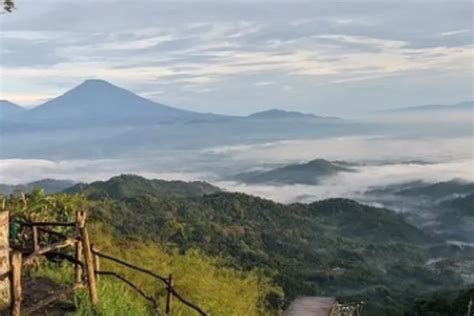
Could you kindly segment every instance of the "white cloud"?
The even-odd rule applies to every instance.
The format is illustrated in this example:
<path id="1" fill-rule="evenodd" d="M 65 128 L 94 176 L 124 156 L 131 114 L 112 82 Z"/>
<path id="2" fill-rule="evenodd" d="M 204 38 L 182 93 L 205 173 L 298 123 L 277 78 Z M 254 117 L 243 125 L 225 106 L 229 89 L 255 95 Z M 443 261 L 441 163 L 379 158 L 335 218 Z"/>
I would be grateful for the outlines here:
<path id="1" fill-rule="evenodd" d="M 328 9 L 331 14 L 310 14 L 315 7 L 310 8 L 281 4 L 283 10 L 288 6 L 288 18 L 283 21 L 272 14 L 273 5 L 264 3 L 252 7 L 253 11 L 239 11 L 246 6 L 235 5 L 236 12 L 222 12 L 210 9 L 201 12 L 199 6 L 185 5 L 180 16 L 168 16 L 167 5 L 162 15 L 147 16 L 148 10 L 161 13 L 160 7 L 150 4 L 133 8 L 128 19 L 116 14 L 101 15 L 98 8 L 107 7 L 98 3 L 96 12 L 57 31 L 36 26 L 28 27 L 27 21 L 17 31 L 14 23 L 9 26 L 9 20 L 1 20 L 5 30 L 1 31 L 2 51 L 7 57 L 0 67 L 1 77 L 9 78 L 8 85 L 2 85 L 1 90 L 6 95 L 15 95 L 11 89 L 26 85 L 31 88 L 30 96 L 23 95 L 20 100 L 33 99 L 46 87 L 51 90 L 77 79 L 97 77 L 134 86 L 170 84 L 167 91 L 172 97 L 181 96 L 182 89 L 179 85 L 200 85 L 195 91 L 205 91 L 220 83 L 219 90 L 225 92 L 234 89 L 227 81 L 238 82 L 248 76 L 258 75 L 258 81 L 250 92 L 258 94 L 259 83 L 272 82 L 276 76 L 286 78 L 285 85 L 296 87 L 301 80 L 314 81 L 316 85 L 331 85 L 390 77 L 409 73 L 413 78 L 419 73 L 430 71 L 456 74 L 472 68 L 472 45 L 451 43 L 452 38 L 442 38 L 470 32 L 462 23 L 456 24 L 455 18 L 446 17 L 446 21 L 455 23 L 443 25 L 448 31 L 443 32 L 435 25 L 430 25 L 422 32 L 401 32 L 412 26 L 400 24 L 400 30 L 393 25 L 411 14 L 407 9 L 406 13 L 384 11 L 390 19 L 379 21 L 380 14 L 371 14 L 373 8 L 367 7 L 367 12 Z M 54 7 L 47 4 L 30 10 L 29 15 L 44 14 L 46 21 Z M 47 45 L 31 45 L 31 62 L 25 63 L 25 44 L 18 46 L 18 39 Z M 293 98 L 291 91 L 271 86 L 277 98 Z M 75 12 L 67 11 L 88 7 L 81 2 L 81 6 L 56 6 L 73 17 Z M 430 40 L 434 33 L 441 36 L 434 45 L 417 45 L 416 41 Z M 392 26 L 393 32 L 386 34 L 388 26 Z M 94 27 L 102 22 L 107 26 Z M 304 90 L 308 95 L 314 90 Z"/>
<path id="2" fill-rule="evenodd" d="M 135 174 L 150 178 L 154 178 L 168 180 L 177 180 L 190 181 L 199 180 L 206 177 L 204 173 L 194 172 L 175 172 L 160 170 L 143 164 L 144 161 L 111 159 L 107 160 L 71 160 L 55 161 L 40 159 L 4 159 L 0 161 L 0 183 L 13 184 L 21 184 L 46 178 L 63 179 L 67 179 L 82 182 L 89 182 L 99 180 L 105 180 L 120 174 Z"/>
<path id="3" fill-rule="evenodd" d="M 216 147 L 198 151 L 174 152 L 161 152 L 155 157 L 143 157 L 131 159 L 85 160 L 70 160 L 56 161 L 36 159 L 8 159 L 0 160 L 0 183 L 18 184 L 46 178 L 67 179 L 90 182 L 96 180 L 104 180 L 120 174 L 136 174 L 151 178 L 158 178 L 168 180 L 183 180 L 187 181 L 200 180 L 208 181 L 230 191 L 237 191 L 261 196 L 282 202 L 307 201 L 331 197 L 359 198 L 363 191 L 373 187 L 418 180 L 429 182 L 436 182 L 450 180 L 456 178 L 474 182 L 474 138 L 446 139 L 394 139 L 378 137 L 342 137 L 311 140 L 298 140 Z M 342 173 L 324 180 L 318 185 L 251 185 L 221 180 L 221 173 L 227 175 L 251 170 L 272 168 L 278 165 L 308 161 L 317 158 L 324 158 L 332 160 L 343 160 L 360 163 L 355 172 Z"/>
<path id="4" fill-rule="evenodd" d="M 255 85 L 256 86 L 266 86 L 275 84 L 275 82 L 267 81 L 258 81 L 260 82 L 256 82 Z"/>
<path id="5" fill-rule="evenodd" d="M 442 32 L 439 34 L 442 36 L 451 36 L 461 34 L 467 33 L 472 31 L 471 30 L 465 29 L 460 29 L 462 30 L 458 30 Z"/>
<path id="6" fill-rule="evenodd" d="M 465 159 L 473 157 L 474 139 L 469 137 L 452 139 L 416 138 L 401 139 L 397 138 L 363 136 L 351 137 L 339 137 L 302 140 L 288 140 L 256 144 L 215 147 L 202 150 L 204 153 L 227 157 L 237 161 L 253 162 L 254 164 L 299 162 L 319 158 L 364 162 L 396 161 L 425 160 L 433 162 L 442 161 L 448 161 L 454 159 Z M 437 146 L 432 146 L 435 141 Z"/>
<path id="7" fill-rule="evenodd" d="M 468 172 L 474 165 L 474 158 L 444 163 L 426 164 L 400 164 L 378 165 L 365 166 L 356 168 L 358 172 L 342 173 L 322 181 L 320 185 L 283 185 L 279 186 L 271 185 L 250 185 L 234 182 L 217 182 L 216 185 L 223 187 L 230 191 L 237 191 L 260 196 L 284 203 L 289 203 L 298 201 L 303 202 L 310 202 L 315 200 L 338 197 L 353 198 L 361 198 L 362 194 L 367 190 L 376 187 L 413 181 L 422 180 L 428 183 L 433 183 L 455 179 L 460 179 L 472 182 L 474 181 L 474 171 Z"/>
<path id="8" fill-rule="evenodd" d="M 13 31 L 0 31 L 0 39 L 13 39 L 26 40 L 31 41 L 36 43 L 59 38 L 65 35 L 67 33 L 59 31 L 55 32 L 51 31 Z"/>
<path id="9" fill-rule="evenodd" d="M 319 39 L 325 39 L 334 40 L 342 43 L 357 44 L 362 44 L 376 47 L 385 48 L 401 48 L 407 46 L 408 43 L 401 41 L 385 40 L 371 37 L 363 36 L 358 36 L 339 34 L 327 34 L 323 35 L 317 35 L 312 38 Z"/>

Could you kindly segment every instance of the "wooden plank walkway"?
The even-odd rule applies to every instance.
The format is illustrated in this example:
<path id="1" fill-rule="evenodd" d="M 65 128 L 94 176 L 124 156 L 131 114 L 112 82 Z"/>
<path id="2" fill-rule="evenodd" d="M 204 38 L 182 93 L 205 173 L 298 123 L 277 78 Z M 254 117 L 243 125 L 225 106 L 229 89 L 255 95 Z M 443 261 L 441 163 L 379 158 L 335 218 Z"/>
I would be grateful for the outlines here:
<path id="1" fill-rule="evenodd" d="M 286 311 L 283 312 L 283 316 L 329 316 L 330 311 L 332 306 L 337 300 L 333 297 L 299 297 L 294 300 Z"/>

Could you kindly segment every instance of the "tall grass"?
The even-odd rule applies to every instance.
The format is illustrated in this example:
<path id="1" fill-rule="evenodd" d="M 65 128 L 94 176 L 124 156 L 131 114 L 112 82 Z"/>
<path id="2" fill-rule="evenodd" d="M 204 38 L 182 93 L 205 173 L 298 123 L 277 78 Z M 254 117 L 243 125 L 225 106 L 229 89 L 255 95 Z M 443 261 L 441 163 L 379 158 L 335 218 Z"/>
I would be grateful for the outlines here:
<path id="1" fill-rule="evenodd" d="M 101 279 L 98 285 L 98 292 L 100 299 L 98 306 L 92 306 L 88 296 L 88 292 L 84 291 L 79 291 L 74 295 L 73 300 L 76 307 L 76 311 L 72 313 L 66 314 L 69 316 L 83 316 L 102 315 L 106 316 L 132 315 L 136 316 L 147 315 L 151 315 L 152 312 L 143 299 L 134 293 L 131 293 L 125 284 L 113 280 Z"/>
<path id="2" fill-rule="evenodd" d="M 72 297 L 67 299 L 73 303 L 76 309 L 74 312 L 65 314 L 69 316 L 78 315 L 84 316 L 99 315 L 109 316 L 134 315 L 140 316 L 153 314 L 152 313 L 144 299 L 130 290 L 126 284 L 110 279 L 104 277 L 98 283 L 97 287 L 100 300 L 98 306 L 92 306 L 89 299 L 88 292 L 85 290 L 76 291 Z M 73 270 L 71 264 L 53 264 L 43 260 L 36 268 L 30 271 L 31 277 L 43 277 L 51 280 L 58 284 L 67 285 L 71 285 L 73 280 Z"/>

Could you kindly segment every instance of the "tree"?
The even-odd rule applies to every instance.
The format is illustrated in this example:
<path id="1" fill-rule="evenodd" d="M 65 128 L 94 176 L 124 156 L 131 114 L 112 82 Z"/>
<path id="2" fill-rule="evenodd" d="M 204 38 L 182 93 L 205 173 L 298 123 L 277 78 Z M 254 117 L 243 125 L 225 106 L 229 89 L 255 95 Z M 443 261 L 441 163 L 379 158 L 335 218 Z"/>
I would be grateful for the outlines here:
<path id="1" fill-rule="evenodd" d="M 15 5 L 13 1 L 14 0 L 3 0 L 3 9 L 8 12 L 12 12 L 15 7 Z"/>

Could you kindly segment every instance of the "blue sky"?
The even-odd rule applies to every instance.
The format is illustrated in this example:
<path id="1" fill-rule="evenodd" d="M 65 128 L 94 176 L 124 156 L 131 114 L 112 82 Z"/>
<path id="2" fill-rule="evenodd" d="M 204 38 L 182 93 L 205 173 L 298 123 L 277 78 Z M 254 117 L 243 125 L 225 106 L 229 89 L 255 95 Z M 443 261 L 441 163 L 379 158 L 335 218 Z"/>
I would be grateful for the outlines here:
<path id="1" fill-rule="evenodd" d="M 38 104 L 61 93 L 89 78 L 101 78 L 159 102 L 197 111 L 236 114 L 245 114 L 271 108 L 275 108 L 349 117 L 395 107 L 437 103 L 453 103 L 473 99 L 473 5 L 471 1 L 242 1 L 101 1 L 17 0 L 17 10 L 10 14 L 0 14 L 0 97 L 27 106 Z"/>

